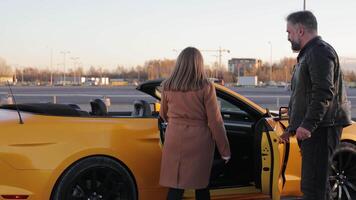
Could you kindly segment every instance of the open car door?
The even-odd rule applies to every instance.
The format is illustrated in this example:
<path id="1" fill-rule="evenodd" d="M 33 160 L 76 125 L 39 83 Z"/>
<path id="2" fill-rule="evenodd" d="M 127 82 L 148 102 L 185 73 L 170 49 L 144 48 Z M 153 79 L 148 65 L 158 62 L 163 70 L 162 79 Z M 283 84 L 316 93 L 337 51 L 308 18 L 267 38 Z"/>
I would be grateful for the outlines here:
<path id="1" fill-rule="evenodd" d="M 283 133 L 283 126 L 272 118 L 262 118 L 256 125 L 256 133 L 257 157 L 257 162 L 261 162 L 260 163 L 261 168 L 259 170 L 261 174 L 260 180 L 262 193 L 270 195 L 273 200 L 279 200 L 280 198 L 285 181 L 284 173 L 288 159 L 289 149 L 289 144 L 279 143 L 279 133 Z M 260 145 L 260 147 L 257 146 Z"/>
<path id="2" fill-rule="evenodd" d="M 256 124 L 239 124 L 246 128 L 247 125 L 255 127 L 255 131 L 251 130 L 255 135 L 253 140 L 255 145 L 252 144 L 255 155 L 253 157 L 256 162 L 254 166 L 256 166 L 255 173 L 256 173 L 255 180 L 255 188 L 258 188 L 263 194 L 271 196 L 273 200 L 279 200 L 281 195 L 282 190 L 284 183 L 284 173 L 289 152 L 286 144 L 279 144 L 279 133 L 283 133 L 283 126 L 278 122 L 271 118 L 262 117 Z M 137 89 L 159 100 L 161 99 L 161 94 L 159 86 L 162 80 L 152 80 L 138 86 Z M 240 103 L 242 107 L 248 107 L 263 115 L 265 110 L 261 108 L 257 108 L 257 105 L 234 92 L 222 88 L 222 86 L 216 85 L 215 86 L 217 90 L 225 91 L 220 95 L 230 96 L 230 98 L 236 98 L 243 99 L 244 103 Z M 225 121 L 225 126 L 229 130 L 241 133 L 241 126 L 236 130 L 228 126 L 236 127 L 236 123 L 231 124 Z M 165 126 L 162 122 L 159 122 L 161 143 L 164 143 L 164 132 Z M 230 119 L 232 115 L 228 113 L 222 113 L 225 120 Z"/>

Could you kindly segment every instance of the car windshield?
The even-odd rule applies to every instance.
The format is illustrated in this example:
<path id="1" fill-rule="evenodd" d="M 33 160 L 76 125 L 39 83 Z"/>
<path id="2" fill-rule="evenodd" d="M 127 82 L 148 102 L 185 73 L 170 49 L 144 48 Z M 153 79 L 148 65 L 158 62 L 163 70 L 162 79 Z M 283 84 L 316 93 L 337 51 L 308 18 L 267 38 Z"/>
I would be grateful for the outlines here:
<path id="1" fill-rule="evenodd" d="M 162 88 L 163 87 L 159 86 L 158 87 L 157 86 L 155 90 L 155 94 L 160 100 L 161 98 L 161 94 Z"/>

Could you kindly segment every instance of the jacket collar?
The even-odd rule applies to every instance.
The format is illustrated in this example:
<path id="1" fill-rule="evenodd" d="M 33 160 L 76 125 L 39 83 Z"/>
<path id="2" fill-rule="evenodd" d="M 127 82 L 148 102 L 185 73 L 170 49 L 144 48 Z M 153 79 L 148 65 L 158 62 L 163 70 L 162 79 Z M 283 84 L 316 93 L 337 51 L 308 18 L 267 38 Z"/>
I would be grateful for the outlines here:
<path id="1" fill-rule="evenodd" d="M 298 55 L 297 60 L 299 60 L 304 54 L 307 50 L 308 49 L 309 49 L 316 44 L 317 44 L 317 42 L 321 40 L 321 37 L 319 36 L 317 36 L 315 37 L 308 42 L 307 43 L 301 50 Z"/>

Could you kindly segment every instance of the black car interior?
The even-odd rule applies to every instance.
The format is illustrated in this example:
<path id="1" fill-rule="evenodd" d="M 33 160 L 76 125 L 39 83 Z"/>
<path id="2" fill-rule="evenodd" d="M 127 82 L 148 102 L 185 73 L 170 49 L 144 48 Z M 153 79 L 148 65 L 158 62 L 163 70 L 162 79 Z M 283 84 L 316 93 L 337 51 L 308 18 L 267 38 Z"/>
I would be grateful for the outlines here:
<path id="1" fill-rule="evenodd" d="M 231 158 L 226 165 L 222 165 L 219 161 L 221 157 L 217 149 L 215 151 L 215 155 L 212 172 L 215 176 L 211 176 L 210 185 L 211 188 L 218 188 L 235 187 L 255 185 L 256 175 L 256 154 L 255 150 L 257 145 L 255 143 L 255 124 L 261 117 L 257 111 L 251 109 L 251 107 L 246 105 L 242 102 L 237 102 L 231 99 L 232 97 L 217 91 L 218 99 L 220 103 L 221 112 L 230 145 L 231 153 Z"/>
<path id="2" fill-rule="evenodd" d="M 219 167 L 214 167 L 213 171 L 214 170 L 220 171 L 219 176 L 211 179 L 210 187 L 227 187 L 245 186 L 252 185 L 254 181 L 254 161 L 254 126 L 255 120 L 250 116 L 246 113 L 242 111 L 238 112 L 229 112 L 222 110 L 222 115 L 225 125 L 227 135 L 230 145 L 231 154 L 231 158 L 227 164 Z M 214 160 L 219 160 L 221 157 L 216 147 Z M 219 168 L 225 168 L 222 170 Z"/>
<path id="3" fill-rule="evenodd" d="M 133 111 L 131 115 L 134 117 L 148 117 L 152 116 L 152 113 L 150 105 L 147 101 L 141 100 L 135 100 L 133 103 L 134 110 Z"/>
<path id="4" fill-rule="evenodd" d="M 255 126 L 257 122 L 262 117 L 261 114 L 251 108 L 252 107 L 241 102 L 236 101 L 234 97 L 229 96 L 224 93 L 217 91 L 218 101 L 220 105 L 222 117 L 223 118 L 231 151 L 231 158 L 227 164 L 225 164 L 220 155 L 216 147 L 211 174 L 209 188 L 231 188 L 245 186 L 253 186 L 260 187 L 260 156 L 258 152 L 260 145 L 257 143 Z M 161 141 L 164 142 L 164 134 L 167 124 L 162 121 L 162 119 L 159 119 Z"/>
<path id="5" fill-rule="evenodd" d="M 60 116 L 81 117 L 86 117 L 90 116 L 88 112 L 86 111 L 81 110 L 78 105 L 74 104 L 62 104 L 42 103 L 29 103 L 27 104 L 17 104 L 17 106 L 13 104 L 11 104 L 1 105 L 0 108 L 5 109 L 13 110 L 17 110 L 17 107 L 20 111 L 27 112 L 45 115 Z"/>
<path id="6" fill-rule="evenodd" d="M 95 99 L 90 102 L 90 103 L 92 111 L 90 114 L 96 116 L 107 116 L 108 114 L 108 109 L 106 105 L 103 100 L 99 99 Z"/>

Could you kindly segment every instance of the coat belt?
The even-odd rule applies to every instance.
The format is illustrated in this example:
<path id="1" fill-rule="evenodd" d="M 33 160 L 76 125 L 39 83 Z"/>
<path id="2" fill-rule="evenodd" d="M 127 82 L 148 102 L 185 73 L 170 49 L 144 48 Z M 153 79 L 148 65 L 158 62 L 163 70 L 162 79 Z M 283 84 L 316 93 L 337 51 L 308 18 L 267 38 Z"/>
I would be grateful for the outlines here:
<path id="1" fill-rule="evenodd" d="M 171 124 L 179 124 L 183 125 L 198 126 L 207 126 L 208 124 L 208 122 L 204 120 L 193 119 L 183 118 L 169 118 L 168 123 Z"/>

